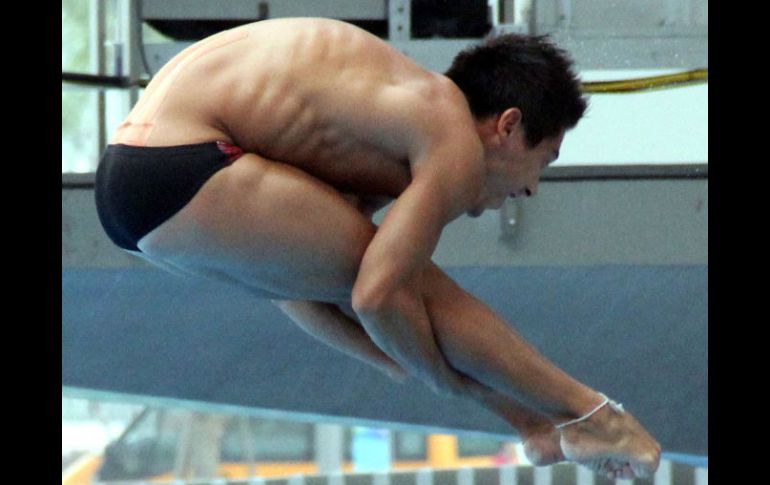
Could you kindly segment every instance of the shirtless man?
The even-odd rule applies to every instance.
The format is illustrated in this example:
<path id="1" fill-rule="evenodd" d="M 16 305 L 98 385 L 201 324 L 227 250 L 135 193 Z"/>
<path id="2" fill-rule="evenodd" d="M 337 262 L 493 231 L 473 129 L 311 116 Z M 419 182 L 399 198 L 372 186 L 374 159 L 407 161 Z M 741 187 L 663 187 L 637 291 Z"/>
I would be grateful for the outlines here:
<path id="1" fill-rule="evenodd" d="M 538 465 L 569 459 L 611 477 L 649 477 L 659 465 L 660 447 L 630 414 L 601 394 L 567 375 L 538 353 L 492 311 L 453 282 L 430 260 L 444 226 L 465 213 L 476 217 L 486 209 L 500 207 L 506 197 L 535 195 L 540 171 L 557 157 L 565 131 L 575 126 L 587 107 L 568 59 L 544 38 L 506 35 L 459 54 L 447 75 L 426 71 L 373 35 L 342 22 L 320 19 L 285 19 L 259 22 L 220 33 L 183 50 L 158 73 L 115 134 L 100 163 L 96 181 L 96 205 L 105 230 L 118 246 L 170 271 L 233 283 L 274 302 L 299 326 L 322 341 L 373 365 L 396 380 L 413 374 L 439 393 L 473 398 L 503 417 L 519 431 L 530 459 Z M 379 228 L 371 222 L 372 213 L 392 202 Z"/>

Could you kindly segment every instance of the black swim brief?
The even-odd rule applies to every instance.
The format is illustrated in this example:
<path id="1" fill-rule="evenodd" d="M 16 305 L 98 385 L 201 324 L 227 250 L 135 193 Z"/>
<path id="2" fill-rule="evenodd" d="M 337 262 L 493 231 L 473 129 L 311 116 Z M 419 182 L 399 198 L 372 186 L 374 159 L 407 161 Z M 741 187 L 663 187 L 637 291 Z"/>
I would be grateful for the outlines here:
<path id="1" fill-rule="evenodd" d="M 126 250 L 138 251 L 137 242 L 147 234 L 178 212 L 189 202 L 208 179 L 240 157 L 243 152 L 240 148 L 223 142 L 212 142 L 200 144 L 160 147 L 143 147 L 118 144 L 107 146 L 96 171 L 95 192 L 96 207 L 100 221 L 110 239 L 118 246 Z"/>

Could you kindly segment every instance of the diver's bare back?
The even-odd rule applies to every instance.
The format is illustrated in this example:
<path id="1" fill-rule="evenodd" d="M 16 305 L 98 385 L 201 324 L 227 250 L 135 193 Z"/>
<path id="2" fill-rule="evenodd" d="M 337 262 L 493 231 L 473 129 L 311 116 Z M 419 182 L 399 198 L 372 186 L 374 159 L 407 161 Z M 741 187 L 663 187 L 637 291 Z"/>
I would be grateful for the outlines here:
<path id="1" fill-rule="evenodd" d="M 452 89 L 442 76 L 426 71 L 376 37 L 349 24 L 325 19 L 283 19 L 255 23 L 222 33 L 191 46 L 169 62 L 154 78 L 122 127 L 117 132 L 111 143 L 142 144 L 148 146 L 170 146 L 219 140 L 234 144 L 249 152 L 299 168 L 344 192 L 396 198 L 410 182 L 409 151 L 415 149 L 417 126 L 427 123 L 427 115 L 415 120 L 415 104 L 432 102 Z M 151 132 L 142 131 L 151 124 Z M 146 137 L 138 141 L 137 133 Z"/>

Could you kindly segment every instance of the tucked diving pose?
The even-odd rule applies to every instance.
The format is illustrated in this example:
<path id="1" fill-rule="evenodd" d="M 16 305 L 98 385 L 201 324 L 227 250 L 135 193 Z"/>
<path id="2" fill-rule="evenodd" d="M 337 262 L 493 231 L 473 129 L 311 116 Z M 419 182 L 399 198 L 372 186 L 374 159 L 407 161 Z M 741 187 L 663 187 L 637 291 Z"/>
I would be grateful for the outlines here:
<path id="1" fill-rule="evenodd" d="M 440 394 L 472 398 L 507 420 L 520 433 L 528 458 L 539 466 L 570 459 L 610 478 L 650 477 L 658 467 L 661 448 L 629 412 L 600 393 L 566 374 L 528 344 L 507 322 L 458 285 L 430 260 L 445 225 L 459 217 L 501 207 L 506 198 L 536 196 L 540 171 L 558 157 L 563 137 L 582 117 L 587 106 L 568 55 L 544 36 L 499 35 L 458 54 L 447 73 L 429 72 L 369 32 L 339 21 L 310 18 L 266 20 L 218 33 L 183 50 L 156 74 L 107 147 L 98 166 L 95 195 L 100 221 L 115 244 L 171 272 L 228 282 L 274 302 L 300 327 L 327 344 L 372 365 L 396 379 L 415 376 Z M 378 227 L 371 215 L 390 204 Z"/>

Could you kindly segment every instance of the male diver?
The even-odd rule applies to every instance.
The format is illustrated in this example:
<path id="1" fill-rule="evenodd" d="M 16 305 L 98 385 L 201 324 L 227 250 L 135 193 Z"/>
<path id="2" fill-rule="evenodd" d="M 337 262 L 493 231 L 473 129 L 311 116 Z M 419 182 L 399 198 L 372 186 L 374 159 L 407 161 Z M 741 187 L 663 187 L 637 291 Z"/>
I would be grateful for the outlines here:
<path id="1" fill-rule="evenodd" d="M 542 356 L 496 314 L 453 281 L 430 259 L 445 225 L 462 215 L 478 216 L 486 209 L 499 208 L 507 197 L 535 196 L 541 170 L 556 159 L 564 136 L 581 118 L 587 106 L 568 56 L 542 36 L 500 35 L 458 54 L 447 74 L 428 72 L 378 38 L 352 25 L 328 19 L 282 19 L 258 22 L 216 34 L 185 49 L 159 71 L 112 138 L 97 170 L 96 203 L 105 231 L 118 246 L 170 271 L 228 282 L 273 301 L 299 326 L 325 343 L 373 365 L 396 379 L 415 375 L 438 393 L 471 397 L 503 417 L 520 432 L 529 459 L 539 466 L 569 459 L 611 478 L 651 477 L 659 464 L 660 446 L 627 411 L 602 394 L 573 379 Z M 392 202 L 379 227 L 371 221 L 372 213 Z"/>

